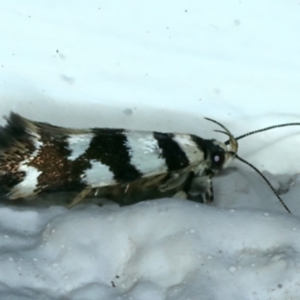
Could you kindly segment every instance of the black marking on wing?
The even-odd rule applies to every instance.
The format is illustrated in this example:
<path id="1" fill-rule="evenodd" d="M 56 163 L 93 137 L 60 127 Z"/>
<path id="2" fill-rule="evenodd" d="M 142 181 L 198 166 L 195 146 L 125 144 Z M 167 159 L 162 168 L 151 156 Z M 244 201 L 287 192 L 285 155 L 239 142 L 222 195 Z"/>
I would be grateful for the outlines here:
<path id="1" fill-rule="evenodd" d="M 127 139 L 124 134 L 124 130 L 118 129 L 101 129 L 95 128 L 91 130 L 95 135 L 92 140 L 89 147 L 84 155 L 86 159 L 90 160 L 96 160 L 108 166 L 114 175 L 114 179 L 119 182 L 130 182 L 140 178 L 142 174 L 135 166 L 131 164 L 130 159 L 129 149 L 126 145 Z"/>
<path id="2" fill-rule="evenodd" d="M 201 138 L 195 135 L 191 135 L 191 139 L 195 142 L 199 150 L 203 152 L 204 156 L 204 160 L 208 159 L 207 158 L 208 152 L 208 147 L 207 149 L 208 145 L 207 140 Z"/>
<path id="3" fill-rule="evenodd" d="M 170 133 L 166 133 L 154 132 L 153 134 L 154 138 L 158 141 L 158 144 L 162 151 L 162 157 L 164 157 L 169 171 L 175 171 L 186 167 L 189 165 L 189 161 L 185 153 L 180 147 L 177 142 L 173 140 L 174 134 Z"/>

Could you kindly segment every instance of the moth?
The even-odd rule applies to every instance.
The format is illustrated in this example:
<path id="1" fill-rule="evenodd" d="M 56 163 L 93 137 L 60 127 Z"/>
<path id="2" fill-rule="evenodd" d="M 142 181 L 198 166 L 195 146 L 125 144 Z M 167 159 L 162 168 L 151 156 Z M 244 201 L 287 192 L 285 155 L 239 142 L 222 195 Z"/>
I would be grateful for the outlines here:
<path id="1" fill-rule="evenodd" d="M 218 124 L 229 138 L 227 142 L 223 143 L 213 139 L 205 139 L 196 135 L 179 133 L 171 133 L 104 128 L 76 129 L 64 128 L 40 122 L 32 121 L 12 112 L 7 119 L 7 125 L 0 128 L 0 193 L 12 200 L 23 198 L 30 198 L 40 193 L 63 191 L 74 191 L 76 195 L 67 207 L 74 206 L 90 195 L 96 195 L 110 198 L 122 205 L 133 203 L 145 199 L 155 198 L 159 195 L 177 195 L 209 204 L 213 201 L 212 179 L 219 171 L 227 166 L 237 157 L 238 144 L 237 139 L 221 124 L 211 119 L 207 119 Z"/>

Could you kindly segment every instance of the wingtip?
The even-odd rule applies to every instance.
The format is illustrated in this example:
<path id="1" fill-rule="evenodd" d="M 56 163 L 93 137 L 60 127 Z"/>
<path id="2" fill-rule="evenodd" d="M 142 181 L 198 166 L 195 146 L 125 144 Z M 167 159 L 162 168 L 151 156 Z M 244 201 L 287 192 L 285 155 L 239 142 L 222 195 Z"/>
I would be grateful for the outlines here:
<path id="1" fill-rule="evenodd" d="M 16 113 L 12 112 L 11 111 L 9 115 L 4 117 L 7 122 L 5 125 L 0 127 L 0 148 L 5 148 L 10 146 L 13 141 L 25 135 L 27 126 L 26 121 L 23 117 Z"/>

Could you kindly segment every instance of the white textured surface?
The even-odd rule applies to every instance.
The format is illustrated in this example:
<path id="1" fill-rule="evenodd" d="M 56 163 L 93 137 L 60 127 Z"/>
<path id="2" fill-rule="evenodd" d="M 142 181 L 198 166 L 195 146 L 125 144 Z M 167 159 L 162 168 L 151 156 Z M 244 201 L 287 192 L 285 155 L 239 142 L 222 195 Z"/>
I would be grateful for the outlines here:
<path id="1" fill-rule="evenodd" d="M 299 36 L 300 6 L 297 1 L 266 0 L 184 1 L 111 1 L 27 1 L 13 0 L 2 3 L 0 13 L 1 24 L 0 33 L 0 113 L 5 116 L 12 110 L 33 119 L 59 125 L 82 127 L 98 126 L 194 133 L 206 138 L 217 138 L 223 141 L 227 138 L 212 131 L 218 127 L 203 119 L 203 115 L 218 120 L 236 135 L 268 125 L 299 120 L 300 105 L 299 96 L 300 41 Z M 299 299 L 299 218 L 288 215 L 258 175 L 244 169 L 239 163 L 238 168 L 223 172 L 215 181 L 215 207 L 198 206 L 190 202 L 169 200 L 140 204 L 128 208 L 80 206 L 69 211 L 62 207 L 38 208 L 0 206 L 0 269 L 0 299 L 136 299 L 140 300 L 225 299 Z M 286 192 L 283 197 L 295 215 L 300 215 L 299 198 L 299 165 L 300 127 L 274 130 L 241 140 L 239 154 L 254 163 L 258 168 L 268 170 L 268 176 L 274 185 Z"/>

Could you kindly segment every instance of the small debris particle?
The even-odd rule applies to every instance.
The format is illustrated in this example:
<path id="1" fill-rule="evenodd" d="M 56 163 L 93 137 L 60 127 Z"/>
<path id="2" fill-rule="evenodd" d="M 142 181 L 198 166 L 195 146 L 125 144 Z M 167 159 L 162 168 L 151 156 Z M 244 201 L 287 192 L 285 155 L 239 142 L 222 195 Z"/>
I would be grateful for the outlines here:
<path id="1" fill-rule="evenodd" d="M 125 110 L 123 111 L 125 115 L 129 116 L 133 114 L 133 110 L 129 108 L 125 108 L 127 109 L 123 109 Z"/>

